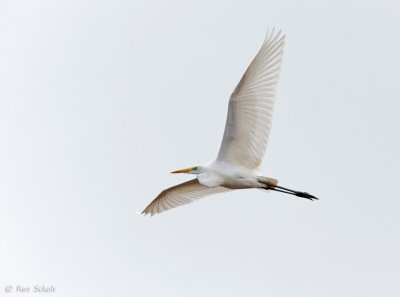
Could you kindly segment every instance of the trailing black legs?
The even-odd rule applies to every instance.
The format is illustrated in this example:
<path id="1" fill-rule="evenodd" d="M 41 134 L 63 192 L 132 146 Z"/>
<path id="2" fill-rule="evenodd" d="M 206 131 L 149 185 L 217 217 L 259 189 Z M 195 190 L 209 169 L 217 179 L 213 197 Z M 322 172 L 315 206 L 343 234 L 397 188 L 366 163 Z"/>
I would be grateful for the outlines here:
<path id="1" fill-rule="evenodd" d="M 264 187 L 264 189 L 277 191 L 280 192 L 293 195 L 311 200 L 318 200 L 318 198 L 308 193 L 304 192 L 297 191 L 293 190 L 270 183 L 264 180 L 260 180 L 258 181 L 266 185 L 266 187 Z"/>

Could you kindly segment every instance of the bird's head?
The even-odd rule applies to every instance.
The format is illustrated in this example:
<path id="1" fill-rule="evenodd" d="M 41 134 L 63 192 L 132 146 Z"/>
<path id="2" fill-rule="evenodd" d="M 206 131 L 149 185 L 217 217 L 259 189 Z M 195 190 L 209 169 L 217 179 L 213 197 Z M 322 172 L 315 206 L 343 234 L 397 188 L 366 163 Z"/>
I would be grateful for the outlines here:
<path id="1" fill-rule="evenodd" d="M 195 166 L 197 167 L 192 167 L 184 169 L 178 170 L 171 172 L 172 173 L 182 173 L 195 174 L 199 174 L 200 172 L 200 166 Z"/>

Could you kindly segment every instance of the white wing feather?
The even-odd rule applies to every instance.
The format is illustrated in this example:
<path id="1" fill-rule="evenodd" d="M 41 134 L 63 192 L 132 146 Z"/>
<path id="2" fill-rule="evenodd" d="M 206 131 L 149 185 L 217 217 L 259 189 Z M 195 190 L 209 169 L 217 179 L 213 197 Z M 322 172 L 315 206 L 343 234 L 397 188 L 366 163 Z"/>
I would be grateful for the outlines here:
<path id="1" fill-rule="evenodd" d="M 163 191 L 143 210 L 142 214 L 149 214 L 153 215 L 176 207 L 190 203 L 196 200 L 213 194 L 225 192 L 231 190 L 222 186 L 214 187 L 210 188 L 200 184 L 197 179 L 194 179 L 189 181 L 182 183 L 167 189 Z"/>
<path id="2" fill-rule="evenodd" d="M 254 170 L 260 166 L 264 155 L 271 127 L 271 122 L 274 105 L 276 88 L 279 77 L 284 45 L 284 40 L 285 36 L 280 37 L 280 31 L 275 35 L 273 29 L 270 35 L 268 33 L 260 50 L 246 71 L 232 94 L 230 98 L 226 125 L 221 146 L 217 160 L 221 161 L 225 161 Z"/>

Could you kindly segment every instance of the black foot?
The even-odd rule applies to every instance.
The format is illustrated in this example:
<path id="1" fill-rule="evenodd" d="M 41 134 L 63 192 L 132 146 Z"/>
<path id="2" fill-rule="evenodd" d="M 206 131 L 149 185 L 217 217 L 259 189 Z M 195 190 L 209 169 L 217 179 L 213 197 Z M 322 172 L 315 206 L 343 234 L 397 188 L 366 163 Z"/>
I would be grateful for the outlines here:
<path id="1" fill-rule="evenodd" d="M 304 192 L 296 192 L 295 195 L 299 197 L 305 198 L 311 200 L 319 200 L 318 198 L 308 193 Z"/>

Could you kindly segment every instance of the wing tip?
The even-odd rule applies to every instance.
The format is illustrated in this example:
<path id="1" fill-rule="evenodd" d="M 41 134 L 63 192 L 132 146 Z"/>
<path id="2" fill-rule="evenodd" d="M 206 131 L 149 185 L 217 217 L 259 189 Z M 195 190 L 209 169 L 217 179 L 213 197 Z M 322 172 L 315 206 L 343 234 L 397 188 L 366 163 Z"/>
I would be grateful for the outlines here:
<path id="1" fill-rule="evenodd" d="M 141 213 L 137 212 L 138 215 L 142 215 L 145 216 L 150 215 L 150 217 L 152 217 L 157 214 L 161 213 L 166 209 L 159 209 L 153 205 L 151 204 L 150 203 Z"/>
<path id="2" fill-rule="evenodd" d="M 278 39 L 278 42 L 283 41 L 285 40 L 286 34 L 284 34 L 282 35 L 283 30 L 281 29 L 277 30 L 275 26 L 273 26 L 271 31 L 268 27 L 267 29 L 266 36 L 265 34 L 264 44 L 267 43 L 272 40 L 277 39 Z"/>
<path id="3" fill-rule="evenodd" d="M 150 214 L 151 214 L 152 217 L 153 215 L 153 210 L 150 210 L 149 208 L 150 204 L 149 206 L 145 208 L 142 212 L 138 213 L 140 212 L 136 212 L 140 215 L 148 216 L 146 215 Z"/>

